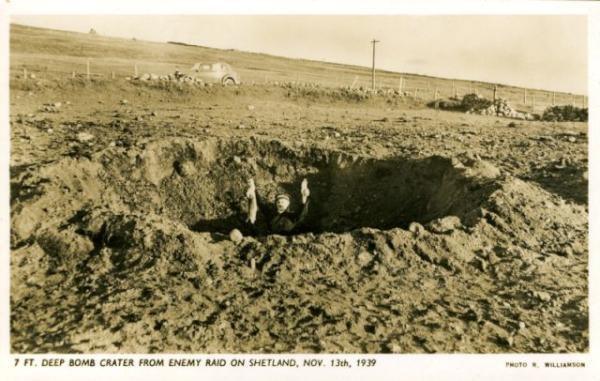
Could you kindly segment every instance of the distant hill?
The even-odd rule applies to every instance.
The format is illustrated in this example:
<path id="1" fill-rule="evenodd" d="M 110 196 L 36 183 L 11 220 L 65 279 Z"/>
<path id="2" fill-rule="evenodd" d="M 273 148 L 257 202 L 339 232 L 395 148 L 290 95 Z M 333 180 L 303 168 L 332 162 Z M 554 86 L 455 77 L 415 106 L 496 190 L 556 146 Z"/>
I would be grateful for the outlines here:
<path id="1" fill-rule="evenodd" d="M 303 59 L 295 59 L 260 53 L 245 52 L 232 49 L 225 50 L 179 42 L 160 43 L 90 34 L 55 30 L 12 24 L 10 30 L 11 70 L 14 76 L 24 68 L 42 73 L 49 78 L 67 77 L 73 72 L 83 73 L 89 58 L 92 72 L 108 75 L 113 72 L 119 77 L 132 75 L 137 67 L 138 73 L 149 72 L 159 74 L 167 74 L 177 70 L 186 71 L 196 62 L 224 61 L 232 65 L 240 74 L 243 82 L 250 83 L 293 81 L 315 83 L 325 86 L 371 86 L 371 68 Z M 493 84 L 483 82 L 447 79 L 407 73 L 400 73 L 377 70 L 375 86 L 401 89 L 411 95 L 428 99 L 476 92 L 492 98 Z M 581 106 L 584 98 L 570 94 L 520 88 L 511 86 L 498 85 L 498 96 L 505 98 L 521 109 L 531 110 L 533 101 L 537 110 L 554 102 L 558 104 L 574 103 Z"/>

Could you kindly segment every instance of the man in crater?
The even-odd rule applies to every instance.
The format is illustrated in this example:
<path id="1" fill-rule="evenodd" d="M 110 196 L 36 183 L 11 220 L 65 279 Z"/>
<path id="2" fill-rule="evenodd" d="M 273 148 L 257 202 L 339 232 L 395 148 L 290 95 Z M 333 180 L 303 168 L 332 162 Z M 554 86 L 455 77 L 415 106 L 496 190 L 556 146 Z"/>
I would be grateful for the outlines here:
<path id="1" fill-rule="evenodd" d="M 248 188 L 246 195 L 248 202 L 248 211 L 247 222 L 255 233 L 265 230 L 272 234 L 281 234 L 283 235 L 296 233 L 298 228 L 304 221 L 308 213 L 308 208 L 310 192 L 308 188 L 308 183 L 305 178 L 301 184 L 301 198 L 302 206 L 300 211 L 295 213 L 289 210 L 290 204 L 290 197 L 286 194 L 277 194 L 274 205 L 266 203 L 257 195 L 255 184 L 253 179 L 248 180 Z M 263 220 L 257 222 L 257 215 L 260 210 Z"/>

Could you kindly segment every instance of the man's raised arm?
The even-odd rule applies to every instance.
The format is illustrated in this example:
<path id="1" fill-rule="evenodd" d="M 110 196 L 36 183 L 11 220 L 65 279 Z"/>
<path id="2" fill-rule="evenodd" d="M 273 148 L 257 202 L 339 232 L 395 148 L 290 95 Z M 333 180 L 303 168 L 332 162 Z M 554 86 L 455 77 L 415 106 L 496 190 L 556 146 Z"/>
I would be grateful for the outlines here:
<path id="1" fill-rule="evenodd" d="M 257 197 L 256 192 L 256 188 L 253 179 L 249 179 L 248 184 L 248 189 L 246 193 L 246 197 L 248 200 L 248 216 L 247 220 L 252 224 L 256 223 L 256 218 L 258 210 Z"/>

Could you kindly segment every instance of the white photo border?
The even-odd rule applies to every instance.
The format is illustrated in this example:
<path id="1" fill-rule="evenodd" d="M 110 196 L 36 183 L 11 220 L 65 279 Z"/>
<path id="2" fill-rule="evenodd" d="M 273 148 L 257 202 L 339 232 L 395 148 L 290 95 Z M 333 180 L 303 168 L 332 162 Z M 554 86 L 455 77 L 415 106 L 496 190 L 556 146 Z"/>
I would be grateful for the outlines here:
<path id="1" fill-rule="evenodd" d="M 0 227 L 0 296 L 0 363 L 8 380 L 145 380 L 198 380 L 207 379 L 240 380 L 304 380 L 308 378 L 316 380 L 344 379 L 348 381 L 369 379 L 386 380 L 494 380 L 517 379 L 540 380 L 600 380 L 600 353 L 598 332 L 600 315 L 600 261 L 598 257 L 600 250 L 600 220 L 599 175 L 600 121 L 600 2 L 586 1 L 406 1 L 380 0 L 375 1 L 241 0 L 192 2 L 183 0 L 160 1 L 156 0 L 137 1 L 113 0 L 79 2 L 64 0 L 5 0 L 0 5 L 0 132 Z M 589 216 L 589 324 L 590 339 L 589 352 L 584 354 L 494 354 L 476 355 L 452 354 L 418 355 L 206 355 L 88 355 L 81 357 L 99 360 L 106 358 L 167 358 L 294 358 L 298 360 L 321 358 L 327 361 L 338 358 L 353 361 L 362 358 L 376 358 L 378 363 L 374 368 L 337 369 L 329 367 L 316 369 L 302 368 L 238 368 L 229 366 L 224 368 L 193 367 L 147 368 L 98 367 L 92 368 L 15 368 L 13 364 L 16 356 L 10 354 L 9 303 L 9 258 L 10 254 L 9 177 L 8 173 L 10 152 L 8 79 L 9 67 L 9 24 L 11 15 L 119 14 L 130 15 L 152 14 L 157 15 L 195 14 L 214 15 L 232 14 L 241 15 L 325 14 L 330 15 L 402 15 L 588 15 L 588 89 L 590 114 L 589 125 Z M 585 362 L 586 368 L 555 369 L 508 368 L 504 365 L 507 361 L 518 362 Z M 40 355 L 36 359 L 68 359 L 74 356 Z"/>

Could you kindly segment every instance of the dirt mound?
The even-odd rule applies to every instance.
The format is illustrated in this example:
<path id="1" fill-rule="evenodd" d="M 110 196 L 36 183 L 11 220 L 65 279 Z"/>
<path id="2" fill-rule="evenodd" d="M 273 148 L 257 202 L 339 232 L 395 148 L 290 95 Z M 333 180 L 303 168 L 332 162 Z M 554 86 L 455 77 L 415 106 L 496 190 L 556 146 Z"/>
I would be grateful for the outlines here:
<path id="1" fill-rule="evenodd" d="M 587 217 L 584 207 L 566 203 L 536 186 L 505 175 L 482 160 L 434 156 L 418 160 L 402 158 L 377 159 L 331 150 L 290 146 L 279 141 L 251 139 L 172 139 L 142 143 L 128 148 L 111 146 L 87 159 L 65 159 L 39 167 L 12 168 L 11 175 L 11 248 L 11 311 L 12 347 L 15 352 L 460 352 L 507 352 L 582 351 L 587 349 L 586 245 Z M 284 189 L 297 201 L 300 179 L 308 178 L 313 206 L 303 233 L 293 236 L 245 237 L 235 244 L 225 235 L 243 219 L 246 178 L 255 177 L 259 192 L 267 199 Z"/>
<path id="2" fill-rule="evenodd" d="M 194 230 L 226 232 L 242 222 L 246 204 L 244 196 L 247 178 L 255 178 L 262 196 L 271 201 L 278 192 L 288 192 L 297 202 L 300 181 L 305 177 L 309 182 L 314 206 L 306 221 L 305 230 L 315 232 L 341 232 L 363 227 L 383 229 L 406 227 L 412 222 L 426 223 L 433 219 L 453 214 L 464 220 L 498 185 L 493 180 L 500 175 L 499 171 L 483 168 L 490 165 L 479 161 L 467 161 L 467 167 L 458 160 L 435 156 L 418 160 L 399 158 L 381 160 L 319 149 L 295 150 L 277 141 L 244 141 L 212 139 L 197 141 L 185 139 L 173 139 L 130 149 L 114 147 L 101 153 L 98 158 L 88 161 L 65 160 L 42 171 L 44 177 L 55 175 L 62 181 L 61 193 L 66 194 L 74 190 L 77 197 L 68 201 L 94 206 L 108 204 L 113 211 L 115 203 L 133 211 L 152 212 L 183 223 Z M 15 218 L 14 231 L 16 238 L 32 234 L 24 220 L 26 212 Z M 14 194 L 18 200 L 22 191 L 16 185 Z M 82 189 L 81 181 L 92 185 Z M 16 181 L 22 188 L 25 181 Z"/>

